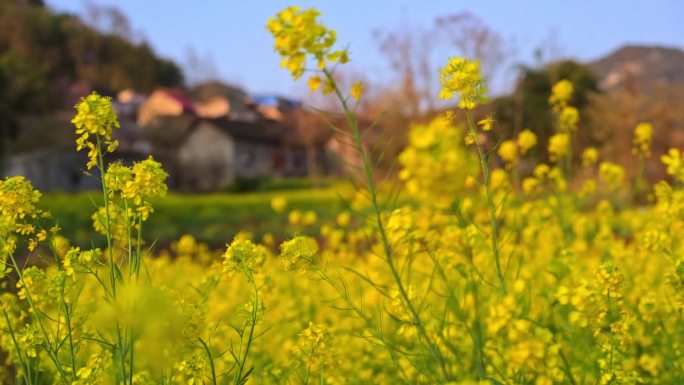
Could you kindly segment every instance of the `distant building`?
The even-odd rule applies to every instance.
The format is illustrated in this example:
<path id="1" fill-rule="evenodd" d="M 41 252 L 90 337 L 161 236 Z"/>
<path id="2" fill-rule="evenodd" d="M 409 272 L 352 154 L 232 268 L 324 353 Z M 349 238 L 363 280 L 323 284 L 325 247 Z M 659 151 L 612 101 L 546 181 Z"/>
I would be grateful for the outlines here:
<path id="1" fill-rule="evenodd" d="M 233 121 L 225 119 L 198 119 L 190 127 L 183 142 L 178 149 L 178 183 L 181 190 L 210 191 L 221 189 L 229 185 L 238 177 L 247 178 L 307 175 L 305 150 L 300 146 L 287 146 L 284 139 L 288 132 L 284 126 L 266 122 L 260 123 Z"/>
<path id="2" fill-rule="evenodd" d="M 218 96 L 210 99 L 206 102 L 202 103 L 198 103 L 196 107 L 196 112 L 198 116 L 205 118 L 215 118 L 228 117 L 231 111 L 231 106 L 229 101 L 227 98 Z"/>
<path id="3" fill-rule="evenodd" d="M 255 104 L 260 114 L 266 119 L 276 121 L 283 121 L 285 113 L 301 108 L 302 104 L 301 102 L 284 98 L 276 95 L 261 95 L 253 98 Z"/>
<path id="4" fill-rule="evenodd" d="M 242 88 L 216 81 L 209 81 L 197 85 L 190 89 L 188 93 L 197 104 L 197 115 L 201 117 L 211 118 L 226 117 L 231 120 L 255 122 L 263 119 L 256 109 L 254 102 L 246 92 Z"/>
<path id="5" fill-rule="evenodd" d="M 131 89 L 126 89 L 119 92 L 113 102 L 114 107 L 120 120 L 125 119 L 137 120 L 138 111 L 143 102 L 147 99 L 145 96 L 137 93 Z"/>
<path id="6" fill-rule="evenodd" d="M 101 183 L 99 171 L 96 167 L 86 173 L 87 156 L 85 152 L 77 152 L 72 148 L 45 148 L 12 155 L 7 159 L 3 173 L 5 177 L 20 175 L 31 181 L 33 186 L 40 191 L 53 191 L 74 192 L 101 189 Z M 137 152 L 117 151 L 112 154 L 106 154 L 105 163 L 120 160 L 127 164 L 145 159 L 144 155 Z"/>
<path id="7" fill-rule="evenodd" d="M 106 161 L 122 160 L 127 165 L 151 155 L 163 163 L 169 175 L 169 187 L 189 191 L 215 191 L 225 188 L 240 178 L 264 178 L 298 176 L 330 172 L 333 168 L 326 145 L 332 134 L 325 121 L 304 110 L 299 102 L 276 96 L 252 98 L 239 88 L 212 81 L 187 91 L 192 99 L 176 89 L 160 88 L 147 97 L 132 90 L 123 90 L 112 98 L 121 126 L 112 132 L 120 147 L 112 154 L 107 154 Z M 71 192 L 100 188 L 100 183 L 97 170 L 93 169 L 90 176 L 84 173 L 87 160 L 84 152 L 74 152 L 72 119 L 74 110 L 64 110 L 46 120 L 34 118 L 12 143 L 13 149 L 5 161 L 3 172 L 6 176 L 23 175 L 32 181 L 36 187 L 44 191 L 59 190 Z M 35 141 L 36 134 L 47 140 Z"/>
<path id="8" fill-rule="evenodd" d="M 196 114 L 196 109 L 194 103 L 184 95 L 181 91 L 167 88 L 161 88 L 153 92 L 140 106 L 138 113 L 137 124 L 141 126 L 145 126 L 153 124 L 158 118 L 168 116 L 180 116 L 184 114 Z"/>

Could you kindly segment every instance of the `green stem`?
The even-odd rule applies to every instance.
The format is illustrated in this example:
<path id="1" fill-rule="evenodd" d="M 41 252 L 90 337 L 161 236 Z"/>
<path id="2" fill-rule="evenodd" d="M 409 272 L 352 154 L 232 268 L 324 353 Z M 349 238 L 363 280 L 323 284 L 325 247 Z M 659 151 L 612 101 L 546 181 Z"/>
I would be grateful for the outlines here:
<path id="1" fill-rule="evenodd" d="M 101 176 L 101 181 L 103 194 L 105 213 L 105 225 L 107 244 L 109 256 L 110 280 L 111 290 L 113 298 L 116 298 L 116 277 L 114 260 L 111 237 L 111 228 L 109 210 L 109 199 L 107 186 L 105 180 L 105 175 L 106 171 L 104 165 L 104 160 L 102 152 L 100 136 L 96 135 L 99 167 Z"/>
<path id="2" fill-rule="evenodd" d="M 129 267 L 128 265 L 129 271 L 129 279 L 133 274 L 133 256 L 132 247 L 131 224 L 131 219 L 129 215 L 128 200 L 124 198 L 124 210 L 126 218 L 127 242 L 128 255 Z"/>
<path id="3" fill-rule="evenodd" d="M 64 307 L 65 305 L 65 310 L 67 329 L 69 340 L 69 345 L 71 361 L 72 369 L 75 377 L 77 370 L 76 363 L 76 359 L 73 338 L 73 333 L 71 325 L 71 314 L 69 309 L 69 305 L 63 299 Z M 61 296 L 63 297 L 63 292 Z"/>
<path id="4" fill-rule="evenodd" d="M 315 353 L 315 349 L 316 347 L 314 343 L 314 346 L 313 346 L 310 354 L 309 357 L 307 368 L 306 379 L 305 377 L 304 385 L 308 385 L 311 373 L 311 367 L 313 359 L 313 357 Z"/>
<path id="5" fill-rule="evenodd" d="M 38 315 L 39 311 L 32 297 L 23 277 L 23 275 L 13 255 L 10 253 L 10 259 L 15 270 L 26 293 L 26 298 L 33 314 L 34 319 L 41 329 L 44 339 L 46 351 L 57 369 L 64 383 L 69 383 L 66 373 L 59 361 L 56 350 L 54 352 L 50 343 L 51 339 L 44 324 Z"/>
<path id="6" fill-rule="evenodd" d="M 393 254 L 381 216 L 382 212 L 378 199 L 378 195 L 376 183 L 374 177 L 374 171 L 368 155 L 363 146 L 362 140 L 357 120 L 356 120 L 332 75 L 327 69 L 322 70 L 327 80 L 333 87 L 333 91 L 342 105 L 347 122 L 350 127 L 355 149 L 361 158 L 365 177 L 371 201 L 375 214 L 375 221 L 377 226 L 386 260 L 403 302 L 408 309 L 421 338 L 425 341 L 431 354 L 439 363 L 444 379 L 450 380 L 444 359 L 439 349 L 429 336 L 419 315 L 410 299 L 401 279 L 401 277 L 395 266 Z"/>
<path id="7" fill-rule="evenodd" d="M 491 189 L 491 181 L 489 169 L 485 152 L 481 143 L 470 111 L 466 110 L 466 115 L 470 134 L 473 138 L 477 147 L 480 164 L 483 174 L 491 231 L 491 247 L 494 259 L 496 271 L 503 293 L 506 294 L 507 290 L 503 273 L 501 268 L 500 259 L 500 253 L 498 243 L 498 225 L 496 204 L 494 204 L 493 195 Z"/>
<path id="8" fill-rule="evenodd" d="M 119 360 L 120 362 L 121 380 L 124 385 L 126 385 L 126 381 L 127 377 L 126 373 L 124 351 L 123 340 L 121 334 L 121 330 L 120 326 L 117 320 L 116 330 L 117 338 L 117 342 L 116 349 L 118 350 Z"/>
<path id="9" fill-rule="evenodd" d="M 137 233 L 137 237 L 135 266 L 136 279 L 140 278 L 139 277 L 139 272 L 142 260 L 142 235 L 143 219 L 142 215 L 143 214 L 139 215 L 139 219 Z"/>
<path id="10" fill-rule="evenodd" d="M 9 333 L 13 342 L 15 348 L 20 361 L 20 364 L 24 372 L 24 380 L 27 385 L 31 385 L 31 372 L 30 367 L 25 361 L 23 355 L 22 357 L 22 352 L 17 340 L 8 315 L 4 307 L 2 307 L 5 320 L 9 330 Z"/>
<path id="11" fill-rule="evenodd" d="M 214 360 L 210 350 L 208 346 L 202 339 L 202 338 L 198 337 L 199 342 L 201 343 L 206 353 L 209 360 L 212 376 L 212 383 L 213 385 L 217 385 L 217 380 L 214 362 Z"/>
<path id="12" fill-rule="evenodd" d="M 257 320 L 258 304 L 259 306 L 258 288 L 254 279 L 253 273 L 249 270 L 245 270 L 248 279 L 252 285 L 254 290 L 254 301 L 252 311 L 252 318 L 250 326 L 250 329 L 243 356 L 239 363 L 238 370 L 235 375 L 233 383 L 236 385 L 243 384 L 243 379 L 242 377 L 250 349 L 251 345 L 253 341 L 254 332 Z"/>

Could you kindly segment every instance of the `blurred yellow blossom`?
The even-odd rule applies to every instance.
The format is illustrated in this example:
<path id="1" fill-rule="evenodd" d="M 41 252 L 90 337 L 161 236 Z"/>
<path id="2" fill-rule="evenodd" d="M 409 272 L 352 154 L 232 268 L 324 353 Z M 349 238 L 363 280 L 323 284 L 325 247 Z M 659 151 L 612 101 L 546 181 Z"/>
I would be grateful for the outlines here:
<path id="1" fill-rule="evenodd" d="M 646 156 L 650 156 L 650 146 L 652 141 L 653 133 L 653 126 L 649 123 L 642 122 L 638 124 L 635 128 L 633 143 L 633 152 L 642 154 Z"/>
<path id="2" fill-rule="evenodd" d="M 509 166 L 516 164 L 518 160 L 518 149 L 515 141 L 511 140 L 506 140 L 500 144 L 499 148 L 497 153 L 505 163 Z"/>
<path id="3" fill-rule="evenodd" d="M 486 86 L 482 75 L 480 71 L 480 65 L 478 61 L 459 57 L 452 57 L 446 65 L 440 70 L 440 77 L 441 89 L 439 93 L 440 99 L 450 99 L 455 96 L 459 96 L 459 108 L 467 110 L 471 110 L 487 100 L 486 95 Z"/>
<path id="4" fill-rule="evenodd" d="M 361 82 L 357 82 L 352 85 L 352 86 L 350 90 L 350 95 L 353 99 L 358 100 L 362 97 L 363 92 L 364 88 L 364 84 Z"/>
<path id="5" fill-rule="evenodd" d="M 661 157 L 662 163 L 667 166 L 667 173 L 673 177 L 680 182 L 684 182 L 684 152 L 677 151 L 679 150 L 672 148 L 666 154 Z"/>
<path id="6" fill-rule="evenodd" d="M 518 134 L 517 142 L 520 149 L 521 154 L 525 154 L 532 148 L 536 146 L 537 142 L 537 136 L 530 129 L 526 129 Z"/>
<path id="7" fill-rule="evenodd" d="M 548 148 L 550 160 L 553 161 L 563 157 L 564 155 L 568 153 L 570 140 L 569 135 L 565 133 L 559 133 L 552 136 L 549 141 Z"/>
<path id="8" fill-rule="evenodd" d="M 270 203 L 271 207 L 275 213 L 280 214 L 284 212 L 287 206 L 287 201 L 284 197 L 280 196 L 275 196 L 277 197 L 272 198 Z"/>
<path id="9" fill-rule="evenodd" d="M 569 80 L 563 79 L 558 82 L 552 87 L 552 91 L 549 100 L 549 104 L 553 106 L 555 110 L 559 111 L 566 106 L 573 94 L 574 90 L 573 84 Z"/>
<path id="10" fill-rule="evenodd" d="M 588 147 L 583 151 L 582 156 L 582 162 L 583 166 L 587 167 L 596 164 L 598 160 L 599 154 L 598 150 L 597 149 L 592 147 Z"/>

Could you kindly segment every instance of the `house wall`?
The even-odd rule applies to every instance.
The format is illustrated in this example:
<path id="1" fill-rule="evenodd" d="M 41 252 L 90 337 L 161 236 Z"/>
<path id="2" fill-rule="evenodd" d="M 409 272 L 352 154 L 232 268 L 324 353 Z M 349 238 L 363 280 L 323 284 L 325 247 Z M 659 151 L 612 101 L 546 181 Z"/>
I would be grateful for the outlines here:
<path id="1" fill-rule="evenodd" d="M 8 177 L 21 175 L 30 181 L 35 188 L 41 191 L 56 191 L 75 192 L 85 190 L 93 190 L 101 188 L 99 173 L 97 169 L 90 170 L 90 176 L 84 174 L 85 165 L 87 161 L 85 154 L 66 150 L 53 149 L 49 150 L 38 150 L 20 154 L 16 154 L 8 157 L 3 177 Z"/>
<path id="2" fill-rule="evenodd" d="M 241 135 L 232 136 L 229 132 L 230 128 L 222 127 L 208 120 L 199 122 L 192 128 L 177 152 L 177 185 L 181 190 L 206 192 L 220 190 L 228 186 L 238 178 L 271 178 L 308 175 L 306 150 L 300 146 L 285 146 L 271 139 L 245 138 Z M 329 169 L 323 147 L 318 147 L 316 153 L 319 173 L 326 173 Z"/>
<path id="3" fill-rule="evenodd" d="M 306 150 L 302 147 L 288 147 L 285 152 L 285 156 L 284 169 L 283 174 L 286 176 L 304 176 L 308 175 L 307 166 Z"/>
<path id="4" fill-rule="evenodd" d="M 99 168 L 86 169 L 87 157 L 86 152 L 75 152 L 70 149 L 56 149 L 37 150 L 9 156 L 6 162 L 2 177 L 8 177 L 20 175 L 29 180 L 36 189 L 46 192 L 51 191 L 76 192 L 87 190 L 98 190 L 102 189 Z M 146 159 L 146 154 L 135 152 L 117 151 L 114 154 L 106 154 L 104 161 L 106 165 L 116 161 L 121 161 L 125 166 Z M 168 181 L 169 185 L 173 187 L 172 181 Z"/>
<path id="5" fill-rule="evenodd" d="M 240 177 L 250 178 L 261 177 L 271 177 L 283 175 L 285 160 L 285 156 L 281 148 L 274 144 L 260 142 L 240 140 L 238 139 L 235 146 L 235 167 L 236 175 Z"/>
<path id="6" fill-rule="evenodd" d="M 199 191 L 213 191 L 226 187 L 235 179 L 235 165 L 236 153 L 235 144 L 232 137 L 228 136 L 213 125 L 208 123 L 200 123 L 190 134 L 178 151 L 179 173 L 178 180 L 180 189 Z"/>

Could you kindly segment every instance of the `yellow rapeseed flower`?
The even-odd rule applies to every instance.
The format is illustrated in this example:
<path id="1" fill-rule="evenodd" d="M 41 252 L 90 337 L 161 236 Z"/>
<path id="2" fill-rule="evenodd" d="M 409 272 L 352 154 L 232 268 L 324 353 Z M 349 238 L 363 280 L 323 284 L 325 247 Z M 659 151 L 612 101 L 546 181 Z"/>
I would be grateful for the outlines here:
<path id="1" fill-rule="evenodd" d="M 633 143 L 633 151 L 636 155 L 636 153 L 642 154 L 646 156 L 650 156 L 650 146 L 652 141 L 653 133 L 653 126 L 649 123 L 642 122 L 638 124 L 635 128 Z"/>
<path id="2" fill-rule="evenodd" d="M 518 135 L 517 142 L 520 149 L 521 154 L 525 154 L 532 148 L 537 145 L 537 136 L 529 129 L 525 129 Z"/>
<path id="3" fill-rule="evenodd" d="M 552 88 L 551 96 L 549 98 L 549 104 L 553 106 L 555 110 L 559 111 L 561 109 L 566 106 L 573 94 L 574 90 L 573 84 L 569 80 L 563 79 L 556 83 Z"/>
<path id="4" fill-rule="evenodd" d="M 510 166 L 516 164 L 518 160 L 518 149 L 515 141 L 511 140 L 507 140 L 502 142 L 499 148 L 497 153 L 506 164 Z"/>
<path id="5" fill-rule="evenodd" d="M 477 122 L 477 125 L 481 127 L 482 130 L 486 132 L 491 130 L 495 121 L 490 113 L 486 118 L 485 118 Z"/>
<path id="6" fill-rule="evenodd" d="M 353 99 L 358 100 L 362 97 L 364 86 L 365 85 L 361 82 L 357 82 L 352 85 L 350 92 L 350 95 Z"/>
<path id="7" fill-rule="evenodd" d="M 575 107 L 569 106 L 561 108 L 559 118 L 558 116 L 560 129 L 563 132 L 572 132 L 576 131 L 579 118 L 579 111 Z"/>
<path id="8" fill-rule="evenodd" d="M 583 166 L 587 167 L 593 165 L 598 161 L 599 153 L 597 149 L 592 147 L 588 147 L 583 151 L 582 156 L 582 160 Z"/>
<path id="9" fill-rule="evenodd" d="M 314 92 L 319 89 L 322 83 L 320 76 L 316 75 L 314 75 L 308 78 L 307 84 L 309 87 L 311 92 Z"/>
<path id="10" fill-rule="evenodd" d="M 446 65 L 440 71 L 440 78 L 441 88 L 439 95 L 439 99 L 450 99 L 456 96 L 460 97 L 458 107 L 462 109 L 471 110 L 487 100 L 486 95 L 487 89 L 482 75 L 480 71 L 480 66 L 479 61 L 466 59 L 461 57 L 452 57 Z"/>
<path id="11" fill-rule="evenodd" d="M 280 247 L 281 251 L 281 256 L 286 267 L 286 269 L 301 272 L 305 272 L 315 267 L 316 264 L 315 259 L 319 251 L 318 243 L 313 238 L 302 236 L 297 236 L 297 237 L 282 243 Z"/>
<path id="12" fill-rule="evenodd" d="M 680 182 L 684 182 L 684 153 L 677 150 L 678 149 L 670 148 L 667 154 L 666 154 L 661 157 L 662 163 L 667 166 L 667 173 L 673 177 Z"/>
<path id="13" fill-rule="evenodd" d="M 76 127 L 76 134 L 80 136 L 76 139 L 77 149 L 79 151 L 84 148 L 88 148 L 88 155 L 89 161 L 86 168 L 90 169 L 97 165 L 99 156 L 101 149 L 98 145 L 106 145 L 106 152 L 113 152 L 118 146 L 118 142 L 112 139 L 112 129 L 120 126 L 118 119 L 111 102 L 110 98 L 103 97 L 94 92 L 88 96 L 83 98 L 75 107 L 78 113 L 71 121 Z M 91 136 L 95 136 L 95 141 L 91 140 Z"/>
<path id="14" fill-rule="evenodd" d="M 235 271 L 252 271 L 259 268 L 264 262 L 268 256 L 268 252 L 263 246 L 255 244 L 251 240 L 235 239 L 227 248 L 223 256 L 224 260 L 224 270 L 232 272 Z"/>
<path id="15" fill-rule="evenodd" d="M 270 203 L 271 207 L 275 213 L 279 214 L 283 213 L 287 206 L 287 201 L 284 197 L 280 196 L 275 196 L 277 197 L 272 198 Z"/>
<path id="16" fill-rule="evenodd" d="M 569 135 L 565 133 L 559 133 L 552 136 L 549 141 L 548 149 L 550 160 L 554 161 L 564 156 L 568 151 L 570 140 Z"/>
<path id="17" fill-rule="evenodd" d="M 614 163 L 610 162 L 602 162 L 599 166 L 599 176 L 602 181 L 611 188 L 615 188 L 619 187 L 622 182 L 624 178 L 625 173 L 624 168 Z"/>
<path id="18" fill-rule="evenodd" d="M 336 41 L 336 32 L 327 28 L 317 20 L 321 14 L 318 10 L 312 8 L 303 10 L 296 5 L 285 9 L 269 20 L 266 27 L 274 38 L 274 49 L 281 57 L 281 67 L 286 68 L 295 80 L 301 77 L 307 69 L 307 61 L 310 59 L 315 61 L 317 70 L 326 69 L 329 63 L 338 63 L 345 64 L 348 60 L 348 56 L 345 50 L 331 50 Z M 318 89 L 317 80 L 309 78 L 309 85 L 312 90 Z"/>

